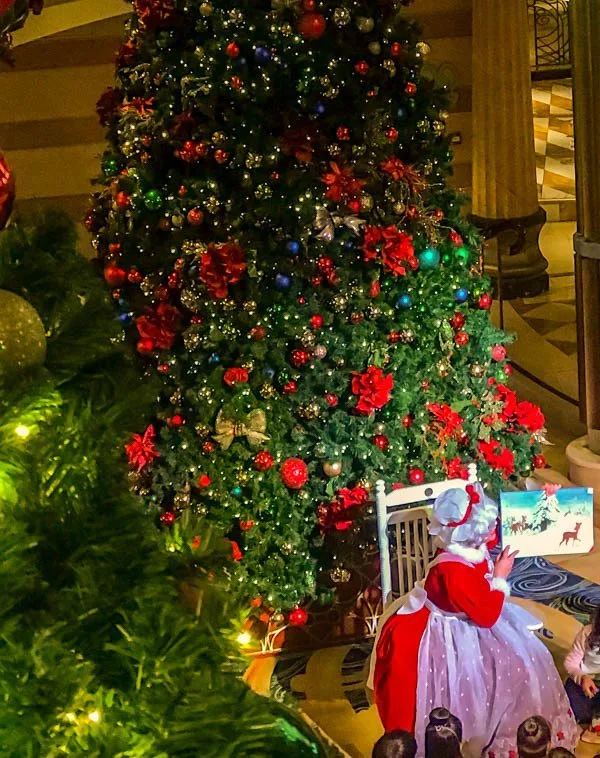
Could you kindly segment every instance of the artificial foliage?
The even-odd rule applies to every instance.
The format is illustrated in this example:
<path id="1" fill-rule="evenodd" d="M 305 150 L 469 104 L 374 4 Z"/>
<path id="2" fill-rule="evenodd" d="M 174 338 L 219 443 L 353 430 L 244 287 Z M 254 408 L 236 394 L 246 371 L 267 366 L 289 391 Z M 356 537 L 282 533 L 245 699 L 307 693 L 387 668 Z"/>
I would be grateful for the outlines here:
<path id="1" fill-rule="evenodd" d="M 346 572 L 343 544 L 323 551 L 323 542 L 347 536 L 355 551 L 368 545 L 362 517 L 368 516 L 373 482 L 379 477 L 400 486 L 466 475 L 468 463 L 476 460 L 482 480 L 495 489 L 543 464 L 538 445 L 544 418 L 534 405 L 519 402 L 505 384 L 509 375 L 504 334 L 490 324 L 491 287 L 480 271 L 480 239 L 460 214 L 462 200 L 447 184 L 452 158 L 445 132 L 448 94 L 421 74 L 429 48 L 403 6 L 410 2 L 346 0 L 135 0 L 124 43 L 117 52 L 116 82 L 98 101 L 98 112 L 109 137 L 98 188 L 87 223 L 131 345 L 135 345 L 145 372 L 160 382 L 160 395 L 151 424 L 141 429 L 127 450 L 139 495 L 163 524 L 172 525 L 186 512 L 201 513 L 230 536 L 234 587 L 251 600 L 257 616 L 292 608 L 291 623 L 304 623 L 293 608 Z"/>
<path id="2" fill-rule="evenodd" d="M 0 579 L 2 583 L 0 613 L 0 754 L 5 758 L 48 758 L 63 756 L 163 758 L 201 756 L 324 756 L 330 754 L 296 712 L 252 693 L 240 679 L 242 664 L 233 636 L 243 616 L 227 592 L 228 543 L 219 532 L 195 517 L 166 535 L 156 530 L 128 489 L 122 451 L 123 439 L 140 421 L 149 399 L 127 357 L 108 295 L 89 263 L 76 254 L 74 226 L 61 215 L 51 214 L 34 222 L 17 222 L 0 235 L 0 287 L 24 299 L 36 309 L 45 324 L 48 350 L 45 364 L 2 379 L 0 397 Z M 194 597 L 193 610 L 183 605 L 182 597 Z M 17 330 L 20 310 L 11 313 Z"/>

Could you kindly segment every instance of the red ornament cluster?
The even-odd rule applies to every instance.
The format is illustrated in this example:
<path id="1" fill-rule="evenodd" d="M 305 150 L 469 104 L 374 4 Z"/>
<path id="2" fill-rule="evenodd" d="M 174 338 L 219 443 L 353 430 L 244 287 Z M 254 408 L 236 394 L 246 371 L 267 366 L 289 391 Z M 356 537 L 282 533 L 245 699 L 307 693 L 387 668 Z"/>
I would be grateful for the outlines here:
<path id="1" fill-rule="evenodd" d="M 309 477 L 307 464 L 302 459 L 296 458 L 287 458 L 282 464 L 280 470 L 281 478 L 286 488 L 296 490 L 302 488 L 307 482 Z"/>

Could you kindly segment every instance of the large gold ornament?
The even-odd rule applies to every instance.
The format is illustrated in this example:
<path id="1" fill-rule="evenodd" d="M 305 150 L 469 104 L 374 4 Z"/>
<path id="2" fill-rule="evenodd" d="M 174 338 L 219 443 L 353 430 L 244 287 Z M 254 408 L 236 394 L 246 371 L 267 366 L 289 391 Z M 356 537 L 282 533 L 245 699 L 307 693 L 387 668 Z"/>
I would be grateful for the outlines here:
<path id="1" fill-rule="evenodd" d="M 0 290 L 0 376 L 12 375 L 43 364 L 46 354 L 46 338 L 44 325 L 35 309 L 26 300 L 11 292 Z"/>

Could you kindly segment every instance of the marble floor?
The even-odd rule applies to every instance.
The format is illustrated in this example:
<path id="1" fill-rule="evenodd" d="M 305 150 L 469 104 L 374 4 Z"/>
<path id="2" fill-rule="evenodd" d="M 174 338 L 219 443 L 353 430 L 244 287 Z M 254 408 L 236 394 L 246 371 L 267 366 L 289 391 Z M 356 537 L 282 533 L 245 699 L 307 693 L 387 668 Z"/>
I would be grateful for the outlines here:
<path id="1" fill-rule="evenodd" d="M 539 196 L 541 200 L 573 200 L 575 196 L 575 180 L 572 88 L 570 78 L 557 81 L 552 80 L 535 82 L 532 91 L 534 118 L 534 127 L 537 173 Z"/>

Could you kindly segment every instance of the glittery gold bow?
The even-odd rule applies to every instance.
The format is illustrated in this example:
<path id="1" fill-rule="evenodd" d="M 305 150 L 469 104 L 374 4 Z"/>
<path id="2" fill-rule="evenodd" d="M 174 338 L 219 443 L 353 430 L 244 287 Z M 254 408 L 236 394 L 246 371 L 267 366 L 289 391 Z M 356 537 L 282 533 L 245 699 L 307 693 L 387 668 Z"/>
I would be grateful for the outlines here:
<path id="1" fill-rule="evenodd" d="M 248 414 L 245 422 L 240 423 L 223 417 L 222 410 L 218 413 L 215 424 L 215 429 L 216 433 L 212 438 L 220 444 L 223 450 L 227 450 L 231 445 L 236 437 L 241 437 L 245 436 L 250 445 L 259 445 L 271 438 L 265 434 L 266 428 L 266 417 L 264 412 L 259 409 L 255 409 Z"/>
<path id="2" fill-rule="evenodd" d="M 314 227 L 319 231 L 317 238 L 331 242 L 334 236 L 336 227 L 344 226 L 358 236 L 360 227 L 365 224 L 364 220 L 352 215 L 346 216 L 341 216 L 334 214 L 330 214 L 328 210 L 322 206 L 317 206 L 316 211 L 316 217 L 314 223 Z"/>
<path id="3" fill-rule="evenodd" d="M 277 12 L 281 12 L 288 9 L 293 9 L 299 7 L 300 3 L 299 0 L 272 0 L 271 5 L 272 9 Z"/>

